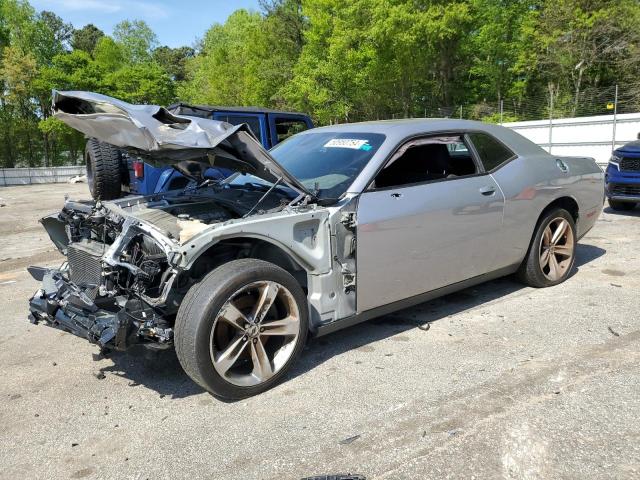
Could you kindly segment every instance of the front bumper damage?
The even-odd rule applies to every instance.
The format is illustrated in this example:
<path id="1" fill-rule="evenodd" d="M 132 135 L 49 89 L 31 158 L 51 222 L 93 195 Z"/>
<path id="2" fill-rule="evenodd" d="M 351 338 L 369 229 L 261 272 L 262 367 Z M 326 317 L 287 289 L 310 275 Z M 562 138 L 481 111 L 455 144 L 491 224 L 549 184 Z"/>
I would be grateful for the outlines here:
<path id="1" fill-rule="evenodd" d="M 42 282 L 42 286 L 29 301 L 29 320 L 35 324 L 43 322 L 47 325 L 76 335 L 98 345 L 105 350 L 125 350 L 135 344 L 142 344 L 151 348 L 162 349 L 170 347 L 173 341 L 173 330 L 155 311 L 140 300 L 121 297 L 94 300 L 89 293 L 96 285 L 77 285 L 68 279 L 66 266 L 59 269 L 50 269 L 39 267 L 29 267 L 28 270 L 33 278 Z"/>

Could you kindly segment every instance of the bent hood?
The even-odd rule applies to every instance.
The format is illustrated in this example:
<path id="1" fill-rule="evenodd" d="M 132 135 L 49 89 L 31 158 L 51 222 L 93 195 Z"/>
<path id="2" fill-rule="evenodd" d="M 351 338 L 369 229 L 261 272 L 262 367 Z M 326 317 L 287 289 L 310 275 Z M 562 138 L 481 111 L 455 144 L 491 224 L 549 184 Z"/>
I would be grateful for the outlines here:
<path id="1" fill-rule="evenodd" d="M 233 126 L 228 123 L 209 119 L 171 114 L 165 107 L 150 105 L 135 105 L 98 93 L 79 91 L 57 91 L 53 90 L 53 115 L 72 128 L 99 140 L 128 150 L 152 164 L 171 165 L 186 160 L 202 161 L 212 166 L 227 168 L 253 175 L 274 183 L 279 177 L 297 191 L 312 195 L 303 185 L 272 158 L 253 135 L 247 124 Z"/>

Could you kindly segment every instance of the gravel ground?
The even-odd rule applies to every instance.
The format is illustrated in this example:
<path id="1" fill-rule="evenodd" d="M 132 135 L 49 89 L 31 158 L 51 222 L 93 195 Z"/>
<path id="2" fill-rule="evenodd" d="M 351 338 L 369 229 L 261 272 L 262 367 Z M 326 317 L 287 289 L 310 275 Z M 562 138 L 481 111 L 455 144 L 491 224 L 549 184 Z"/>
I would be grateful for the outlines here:
<path id="1" fill-rule="evenodd" d="M 0 478 L 87 479 L 203 478 L 214 479 L 298 479 L 305 476 L 350 471 L 374 479 L 436 478 L 577 479 L 640 478 L 640 210 L 622 215 L 606 210 L 594 229 L 578 246 L 576 273 L 562 285 L 549 289 L 527 289 L 507 277 L 312 341 L 287 381 L 269 392 L 244 401 L 224 404 L 197 387 L 182 371 L 173 353 L 150 355 L 141 350 L 100 358 L 96 347 L 69 334 L 26 322 L 27 300 L 37 286 L 23 269 L 30 264 L 54 264 L 60 260 L 36 219 L 59 208 L 65 192 L 77 198 L 87 195 L 86 185 L 43 185 L 0 189 L 0 276 L 3 315 L 0 336 L 0 466 Z"/>

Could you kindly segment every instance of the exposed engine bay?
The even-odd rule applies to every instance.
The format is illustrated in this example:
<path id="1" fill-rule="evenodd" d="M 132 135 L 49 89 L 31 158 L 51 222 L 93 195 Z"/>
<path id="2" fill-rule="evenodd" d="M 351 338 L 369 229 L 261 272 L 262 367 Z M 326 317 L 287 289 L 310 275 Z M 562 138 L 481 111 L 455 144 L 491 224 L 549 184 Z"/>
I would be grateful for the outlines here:
<path id="1" fill-rule="evenodd" d="M 124 349 L 134 343 L 145 343 L 156 348 L 171 346 L 173 335 L 173 319 L 182 298 L 190 286 L 215 265 L 243 253 L 241 248 L 220 248 L 216 258 L 204 257 L 201 266 L 185 271 L 177 265 L 181 246 L 203 230 L 251 215 L 257 215 L 282 210 L 292 199 L 284 192 L 271 190 L 267 196 L 264 187 L 250 184 L 242 188 L 222 187 L 193 188 L 156 196 L 128 198 L 110 203 L 66 201 L 63 209 L 57 214 L 46 217 L 41 220 L 55 245 L 68 259 L 59 269 L 29 267 L 30 273 L 44 284 L 30 301 L 31 322 L 46 321 L 53 326 L 84 337 L 106 349 Z"/>

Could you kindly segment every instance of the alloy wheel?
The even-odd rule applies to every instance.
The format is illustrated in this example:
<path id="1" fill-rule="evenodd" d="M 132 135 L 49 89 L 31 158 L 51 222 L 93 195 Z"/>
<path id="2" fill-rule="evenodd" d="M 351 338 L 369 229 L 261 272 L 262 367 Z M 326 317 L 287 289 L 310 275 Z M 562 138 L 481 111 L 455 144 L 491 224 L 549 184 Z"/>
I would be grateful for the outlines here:
<path id="1" fill-rule="evenodd" d="M 296 302 L 291 292 L 282 285 L 273 281 L 259 281 L 247 285 L 238 290 L 227 300 L 219 311 L 214 321 L 210 338 L 210 354 L 213 365 L 218 374 L 227 381 L 238 386 L 254 386 L 265 382 L 278 373 L 286 364 L 293 353 L 300 334 L 300 313 Z"/>
<path id="2" fill-rule="evenodd" d="M 543 233 L 540 245 L 539 256 L 540 266 L 545 277 L 549 280 L 556 281 L 566 275 L 572 264 L 574 255 L 575 245 L 575 240 L 573 230 L 567 220 L 562 217 L 557 217 L 548 223 Z"/>

